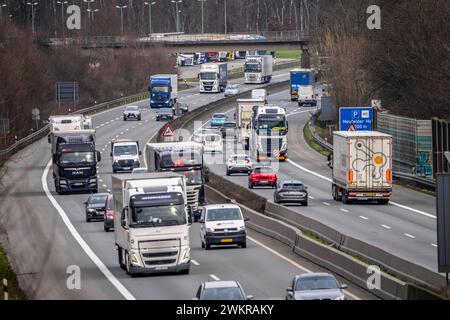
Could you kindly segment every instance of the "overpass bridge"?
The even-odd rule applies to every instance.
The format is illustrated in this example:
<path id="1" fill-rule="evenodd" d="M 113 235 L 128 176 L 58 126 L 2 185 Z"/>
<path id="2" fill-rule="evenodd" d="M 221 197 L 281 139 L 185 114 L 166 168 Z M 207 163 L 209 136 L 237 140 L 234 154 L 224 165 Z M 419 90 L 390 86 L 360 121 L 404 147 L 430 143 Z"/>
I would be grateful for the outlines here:
<path id="1" fill-rule="evenodd" d="M 117 36 L 86 37 L 68 38 L 50 38 L 38 40 L 41 45 L 45 47 L 57 47 L 67 45 L 77 45 L 86 50 L 133 48 L 137 47 L 150 49 L 163 47 L 171 53 L 190 52 L 225 51 L 270 50 L 268 51 L 291 50 L 308 50 L 309 36 L 298 31 L 272 31 L 268 32 L 261 32 L 250 34 L 186 34 L 182 33 L 166 34 L 153 34 L 148 37 L 142 38 L 133 38 Z"/>

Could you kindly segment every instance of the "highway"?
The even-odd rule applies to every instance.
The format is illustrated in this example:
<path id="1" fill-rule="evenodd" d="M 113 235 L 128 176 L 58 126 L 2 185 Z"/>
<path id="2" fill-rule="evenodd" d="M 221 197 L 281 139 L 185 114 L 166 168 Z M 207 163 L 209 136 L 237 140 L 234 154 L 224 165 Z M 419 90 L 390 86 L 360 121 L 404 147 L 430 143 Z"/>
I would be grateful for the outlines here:
<path id="1" fill-rule="evenodd" d="M 18 268 L 18 276 L 32 299 L 191 299 L 201 282 L 213 279 L 239 280 L 246 291 L 257 299 L 282 299 L 292 277 L 297 274 L 310 271 L 324 271 L 317 267 L 291 254 L 272 240 L 251 232 L 247 249 L 224 249 L 208 251 L 201 250 L 199 235 L 199 226 L 194 224 L 191 228 L 192 265 L 190 274 L 185 276 L 151 276 L 132 278 L 119 268 L 114 243 L 114 233 L 104 233 L 102 223 L 86 223 L 83 203 L 88 198 L 87 194 L 58 196 L 55 192 L 50 170 L 50 146 L 45 138 L 22 150 L 7 163 L 7 173 L 2 180 L 4 190 L 0 207 L 0 222 L 5 227 L 13 264 Z M 96 140 L 97 150 L 102 152 L 102 161 L 99 166 L 100 192 L 110 190 L 112 169 L 109 154 L 110 141 L 117 138 L 137 139 L 143 146 L 163 124 L 155 121 L 155 111 L 144 111 L 142 122 L 125 122 L 121 120 L 122 108 L 117 108 L 94 116 L 93 121 L 97 131 Z M 192 109 L 223 97 L 223 95 L 199 95 L 196 88 L 181 92 L 181 101 L 189 104 Z M 81 288 L 77 290 L 68 290 L 67 283 L 69 266 L 78 266 L 81 271 Z M 346 295 L 355 299 L 375 299 L 370 294 L 351 285 Z M 287 80 L 287 74 L 278 73 L 274 81 Z M 141 101 L 139 105 L 147 107 L 149 101 Z"/>
<path id="2" fill-rule="evenodd" d="M 301 180 L 309 187 L 309 207 L 291 206 L 294 210 L 336 229 L 343 233 L 374 245 L 398 256 L 436 271 L 437 265 L 435 202 L 435 198 L 400 186 L 395 185 L 391 204 L 387 206 L 365 203 L 350 205 L 344 205 L 340 202 L 333 201 L 331 194 L 331 171 L 328 167 L 325 158 L 308 146 L 303 136 L 303 127 L 309 120 L 314 109 L 310 108 L 299 108 L 295 102 L 291 102 L 288 90 L 269 96 L 269 103 L 286 107 L 289 123 L 288 148 L 289 160 L 285 163 L 271 165 L 279 165 L 278 180 Z M 244 187 L 248 187 L 248 179 L 247 175 L 227 177 L 224 164 L 212 164 L 210 170 Z M 272 201 L 274 190 L 269 188 L 258 189 L 254 188 L 254 192 Z M 210 114 L 201 117 L 205 127 L 209 127 Z M 224 109 L 232 119 L 234 110 L 230 108 Z M 227 156 L 232 154 L 234 150 L 229 150 Z"/>

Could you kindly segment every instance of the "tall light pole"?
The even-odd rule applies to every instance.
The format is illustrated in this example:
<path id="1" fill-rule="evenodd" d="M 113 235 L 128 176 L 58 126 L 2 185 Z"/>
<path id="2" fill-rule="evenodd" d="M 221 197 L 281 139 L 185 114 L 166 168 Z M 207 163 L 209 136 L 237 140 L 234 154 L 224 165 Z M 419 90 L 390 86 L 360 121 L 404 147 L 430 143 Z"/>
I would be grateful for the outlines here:
<path id="1" fill-rule="evenodd" d="M 62 28 L 63 38 L 64 36 L 65 23 L 64 18 L 64 6 L 68 4 L 68 1 L 57 1 L 57 4 L 60 5 L 61 5 L 61 18 Z"/>
<path id="2" fill-rule="evenodd" d="M 5 7 L 7 7 L 7 4 L 0 4 L 0 22 L 2 22 L 3 16 L 2 9 Z"/>
<path id="3" fill-rule="evenodd" d="M 91 23 L 91 9 L 90 4 L 96 0 L 83 0 L 83 2 L 87 3 L 88 7 L 87 11 L 88 13 L 89 26 Z"/>
<path id="4" fill-rule="evenodd" d="M 206 0 L 197 0 L 201 2 L 201 9 L 202 23 L 201 32 L 203 35 L 204 31 L 204 2 L 208 1 Z"/>
<path id="5" fill-rule="evenodd" d="M 149 35 L 153 34 L 152 33 L 152 6 L 156 4 L 156 2 L 144 2 L 144 5 L 149 6 Z"/>
<path id="6" fill-rule="evenodd" d="M 36 1 L 34 2 L 27 2 L 27 5 L 30 5 L 32 8 L 32 35 L 34 39 L 35 37 L 35 5 L 36 7 L 39 3 Z"/>
<path id="7" fill-rule="evenodd" d="M 181 12 L 178 7 L 178 4 L 183 2 L 181 1 L 183 0 L 171 0 L 171 2 L 175 4 L 176 8 L 176 32 L 180 32 L 180 12 Z"/>
<path id="8" fill-rule="evenodd" d="M 116 5 L 116 8 L 120 10 L 121 16 L 121 33 L 123 37 L 124 28 L 123 23 L 123 9 L 127 8 L 127 5 L 121 6 Z"/>
<path id="9" fill-rule="evenodd" d="M 92 22 L 96 21 L 95 20 L 95 13 L 100 11 L 99 10 L 98 8 L 96 9 L 87 9 L 87 10 L 91 15 Z"/>
<path id="10" fill-rule="evenodd" d="M 225 17 L 224 18 L 225 30 L 225 34 L 229 33 L 228 32 L 227 25 L 227 0 L 224 0 L 224 13 Z"/>

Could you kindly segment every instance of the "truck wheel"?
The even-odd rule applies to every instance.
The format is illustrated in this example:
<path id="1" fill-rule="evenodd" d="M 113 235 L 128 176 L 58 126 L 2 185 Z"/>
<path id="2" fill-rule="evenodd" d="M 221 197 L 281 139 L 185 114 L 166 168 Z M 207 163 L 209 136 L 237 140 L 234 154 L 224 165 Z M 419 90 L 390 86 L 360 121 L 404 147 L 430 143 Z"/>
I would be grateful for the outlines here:
<path id="1" fill-rule="evenodd" d="M 205 244 L 202 240 L 201 244 L 201 248 L 204 249 L 205 248 Z"/>
<path id="2" fill-rule="evenodd" d="M 228 176 L 230 176 L 231 175 L 229 171 L 227 169 L 226 174 Z"/>
<path id="3" fill-rule="evenodd" d="M 190 269 L 185 269 L 187 270 L 183 270 L 178 273 L 181 275 L 188 275 L 190 271 Z"/>
<path id="4" fill-rule="evenodd" d="M 205 248 L 206 250 L 210 250 L 211 249 L 211 245 L 206 242 L 205 244 Z"/>
<path id="5" fill-rule="evenodd" d="M 308 206 L 308 202 L 306 201 L 307 202 L 303 202 L 302 205 L 303 206 L 307 207 Z"/>
<path id="6" fill-rule="evenodd" d="M 141 117 L 138 117 L 138 121 L 141 121 Z"/>
<path id="7" fill-rule="evenodd" d="M 379 200 L 377 201 L 379 205 L 388 205 L 390 201 L 389 199 L 382 199 L 384 200 Z"/>
<path id="8" fill-rule="evenodd" d="M 107 234 L 110 230 L 111 229 L 105 226 L 107 225 L 104 225 L 104 232 L 107 232 Z"/>
<path id="9" fill-rule="evenodd" d="M 348 198 L 348 194 L 347 191 L 344 190 L 342 193 L 342 200 L 343 204 L 348 205 L 346 204 L 351 204 L 351 202 Z"/>
<path id="10" fill-rule="evenodd" d="M 332 196 L 334 201 L 337 201 L 337 190 L 335 186 L 336 185 L 332 185 Z"/>
<path id="11" fill-rule="evenodd" d="M 91 220 L 86 213 L 86 222 L 89 223 L 91 222 Z"/>
<path id="12" fill-rule="evenodd" d="M 118 250 L 118 257 L 119 265 L 122 270 L 125 270 L 126 268 L 125 264 L 123 263 L 123 259 L 122 248 L 119 247 Z"/>
<path id="13" fill-rule="evenodd" d="M 240 247 L 244 249 L 247 248 L 246 241 L 245 241 L 241 243 L 240 246 Z"/>
<path id="14" fill-rule="evenodd" d="M 126 273 L 132 277 L 136 276 L 135 275 L 132 270 L 131 265 L 129 258 L 128 252 L 125 253 L 126 267 Z"/>

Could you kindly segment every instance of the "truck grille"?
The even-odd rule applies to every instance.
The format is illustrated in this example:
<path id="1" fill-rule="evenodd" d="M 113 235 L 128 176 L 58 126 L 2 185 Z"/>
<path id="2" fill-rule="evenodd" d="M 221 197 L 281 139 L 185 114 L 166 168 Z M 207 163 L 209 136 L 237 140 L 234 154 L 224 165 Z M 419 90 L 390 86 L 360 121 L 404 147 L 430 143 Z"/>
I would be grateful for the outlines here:
<path id="1" fill-rule="evenodd" d="M 180 251 L 181 239 L 163 239 L 161 240 L 149 241 L 145 241 L 139 242 L 139 247 L 141 251 L 142 260 L 143 260 L 146 266 L 151 267 L 171 267 L 176 265 Z"/>
<path id="2" fill-rule="evenodd" d="M 200 187 L 187 187 L 187 197 L 188 205 L 192 207 L 193 210 L 196 210 L 198 207 L 199 197 Z"/>

